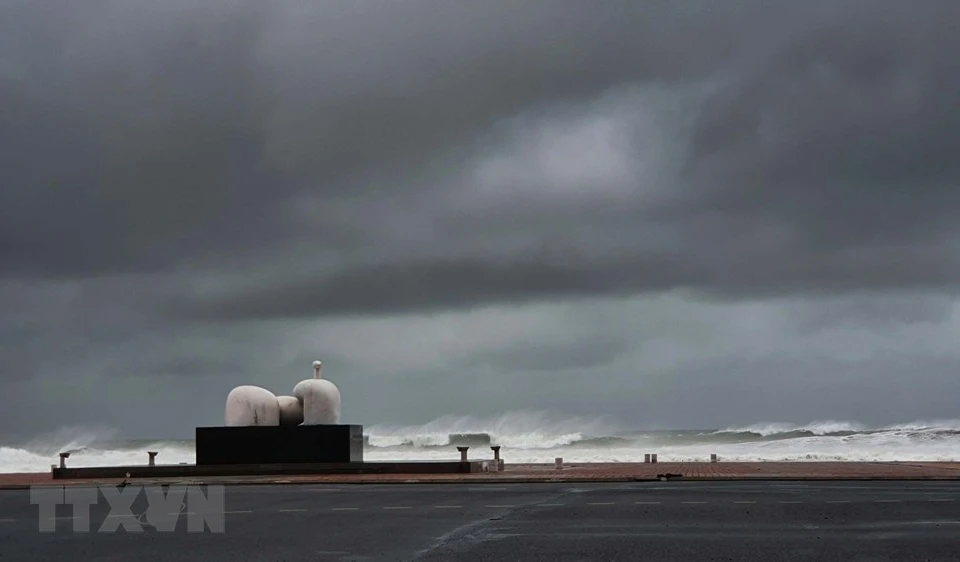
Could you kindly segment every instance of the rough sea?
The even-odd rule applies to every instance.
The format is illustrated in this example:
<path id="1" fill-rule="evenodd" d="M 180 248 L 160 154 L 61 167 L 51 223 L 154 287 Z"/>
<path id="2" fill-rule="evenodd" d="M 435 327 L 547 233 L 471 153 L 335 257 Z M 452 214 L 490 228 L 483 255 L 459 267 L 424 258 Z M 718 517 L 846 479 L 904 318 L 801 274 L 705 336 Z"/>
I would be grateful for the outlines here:
<path id="1" fill-rule="evenodd" d="M 501 456 L 509 463 L 552 463 L 557 456 L 571 463 L 600 462 L 642 462 L 645 453 L 658 453 L 660 461 L 707 461 L 714 452 L 724 461 L 915 461 L 960 460 L 960 420 L 932 420 L 871 427 L 851 421 L 816 421 L 800 424 L 766 422 L 726 428 L 680 429 L 627 429 L 605 420 L 577 418 L 560 419 L 541 413 L 514 412 L 494 417 L 443 417 L 421 425 L 407 426 L 370 425 L 365 427 L 365 460 L 408 460 L 459 459 L 456 445 L 470 445 L 470 458 L 491 458 L 490 444 L 502 446 Z M 194 443 L 190 439 L 132 440 L 115 439 L 109 430 L 69 429 L 24 443 L 0 444 L 0 472 L 46 472 L 58 461 L 58 453 L 70 451 L 69 466 L 146 464 L 148 450 L 158 451 L 157 464 L 194 463 Z"/>

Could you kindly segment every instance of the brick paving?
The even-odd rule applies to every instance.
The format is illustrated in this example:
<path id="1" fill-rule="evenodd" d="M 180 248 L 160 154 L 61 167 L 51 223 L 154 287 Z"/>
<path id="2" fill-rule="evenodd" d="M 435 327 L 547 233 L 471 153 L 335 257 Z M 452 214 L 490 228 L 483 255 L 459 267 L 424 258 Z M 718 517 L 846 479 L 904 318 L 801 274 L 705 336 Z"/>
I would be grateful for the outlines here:
<path id="1" fill-rule="evenodd" d="M 779 479 L 841 480 L 848 479 L 960 479 L 960 462 L 882 462 L 873 463 L 851 462 L 730 462 L 708 463 L 689 462 L 685 463 L 574 463 L 557 470 L 554 465 L 512 465 L 507 463 L 503 472 L 462 474 L 366 474 L 227 477 L 169 478 L 137 479 L 133 482 L 146 483 L 179 482 L 239 484 L 330 483 L 388 483 L 411 482 L 429 483 L 458 482 L 479 483 L 483 482 L 622 481 L 657 479 L 660 475 L 681 475 L 682 479 L 734 480 Z M 24 473 L 18 474 L 0 474 L 0 488 L 19 488 L 35 485 L 65 485 L 116 484 L 121 479 L 53 480 L 50 473 Z"/>
<path id="2" fill-rule="evenodd" d="M 551 465 L 522 465 L 511 467 L 504 474 L 512 472 L 539 475 L 550 473 L 574 476 L 605 478 L 619 477 L 626 478 L 654 478 L 662 474 L 678 474 L 687 478 L 732 479 L 769 478 L 845 479 L 860 478 L 960 478 L 960 463 L 953 462 L 905 463 L 819 462 L 731 462 L 707 463 L 692 462 L 688 463 L 671 463 L 573 464 L 558 470 Z"/>

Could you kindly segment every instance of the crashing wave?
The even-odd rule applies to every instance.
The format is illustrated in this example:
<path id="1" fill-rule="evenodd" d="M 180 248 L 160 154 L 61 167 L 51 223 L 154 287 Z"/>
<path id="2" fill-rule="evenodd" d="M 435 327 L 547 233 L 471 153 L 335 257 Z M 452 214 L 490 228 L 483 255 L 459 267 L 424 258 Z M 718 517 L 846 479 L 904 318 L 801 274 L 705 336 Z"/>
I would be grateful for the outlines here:
<path id="1" fill-rule="evenodd" d="M 687 430 L 626 431 L 601 419 L 565 418 L 544 414 L 519 412 L 491 418 L 445 417 L 417 426 L 373 426 L 366 429 L 364 457 L 369 460 L 447 460 L 458 457 L 454 445 L 466 445 L 480 458 L 491 455 L 488 445 L 501 445 L 503 457 L 512 463 L 551 463 L 558 455 L 571 462 L 642 462 L 645 453 L 658 452 L 661 461 L 707 461 L 712 453 L 727 461 L 960 461 L 960 420 L 919 421 L 873 428 L 855 422 L 821 421 L 806 424 L 762 423 L 719 429 Z M 154 440 L 120 441 L 110 431 L 73 429 L 37 438 L 23 445 L 0 444 L 0 472 L 44 472 L 58 462 L 57 453 L 71 451 L 70 466 L 145 464 L 147 450 L 159 451 L 158 462 L 164 465 L 195 461 L 193 440 Z"/>

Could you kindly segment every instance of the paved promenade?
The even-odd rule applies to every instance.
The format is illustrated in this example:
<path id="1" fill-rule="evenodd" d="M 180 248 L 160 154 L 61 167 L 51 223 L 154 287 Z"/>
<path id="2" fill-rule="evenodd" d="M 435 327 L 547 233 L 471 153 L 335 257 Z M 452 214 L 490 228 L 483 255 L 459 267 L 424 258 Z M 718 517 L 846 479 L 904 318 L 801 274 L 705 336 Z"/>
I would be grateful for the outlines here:
<path id="1" fill-rule="evenodd" d="M 53 516 L 42 517 L 28 490 L 0 490 L 0 542 L 3 560 L 102 562 L 203 560 L 207 562 L 346 561 L 494 561 L 545 560 L 565 562 L 591 560 L 803 562 L 957 562 L 960 549 L 960 481 L 784 482 L 746 481 L 706 482 L 649 482 L 609 483 L 505 483 L 501 485 L 395 484 L 346 485 L 336 484 L 229 486 L 224 496 L 221 524 L 199 533 L 191 501 L 151 513 L 145 492 L 138 493 L 125 515 L 104 498 L 81 511 L 60 505 Z"/>
<path id="2" fill-rule="evenodd" d="M 785 462 L 731 463 L 614 463 L 566 464 L 561 470 L 552 465 L 512 465 L 507 463 L 503 472 L 460 474 L 415 475 L 407 474 L 373 474 L 225 477 L 150 479 L 136 479 L 140 483 L 171 481 L 181 481 L 234 484 L 337 483 L 443 483 L 469 482 L 473 483 L 496 482 L 624 482 L 636 480 L 656 480 L 661 475 L 678 475 L 685 480 L 775 480 L 779 479 L 826 480 L 896 479 L 903 480 L 960 480 L 960 462 L 887 462 L 879 463 L 843 462 Z M 118 479 L 84 480 L 53 480 L 49 473 L 30 473 L 26 474 L 0 474 L 0 488 L 17 488 L 35 485 L 79 485 L 95 483 L 116 483 Z"/>

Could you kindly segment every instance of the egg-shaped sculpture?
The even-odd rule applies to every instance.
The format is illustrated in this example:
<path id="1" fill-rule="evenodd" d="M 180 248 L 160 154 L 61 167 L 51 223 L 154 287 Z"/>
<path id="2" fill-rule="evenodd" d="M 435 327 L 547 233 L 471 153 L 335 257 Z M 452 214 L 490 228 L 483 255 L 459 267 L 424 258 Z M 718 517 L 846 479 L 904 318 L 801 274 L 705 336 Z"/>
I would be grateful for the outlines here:
<path id="1" fill-rule="evenodd" d="M 284 396 L 277 396 L 279 407 L 279 424 L 285 426 L 291 425 L 292 426 L 300 425 L 303 421 L 303 407 L 299 399 L 294 396 Z"/>
<path id="2" fill-rule="evenodd" d="M 322 378 L 322 365 L 321 361 L 314 361 L 314 378 L 301 381 L 294 387 L 293 394 L 303 406 L 303 425 L 339 424 L 341 412 L 341 397 L 338 388 L 331 382 Z"/>
<path id="3" fill-rule="evenodd" d="M 270 391 L 261 387 L 250 385 L 235 387 L 228 395 L 225 407 L 225 426 L 279 426 L 279 404 L 276 396 Z"/>

